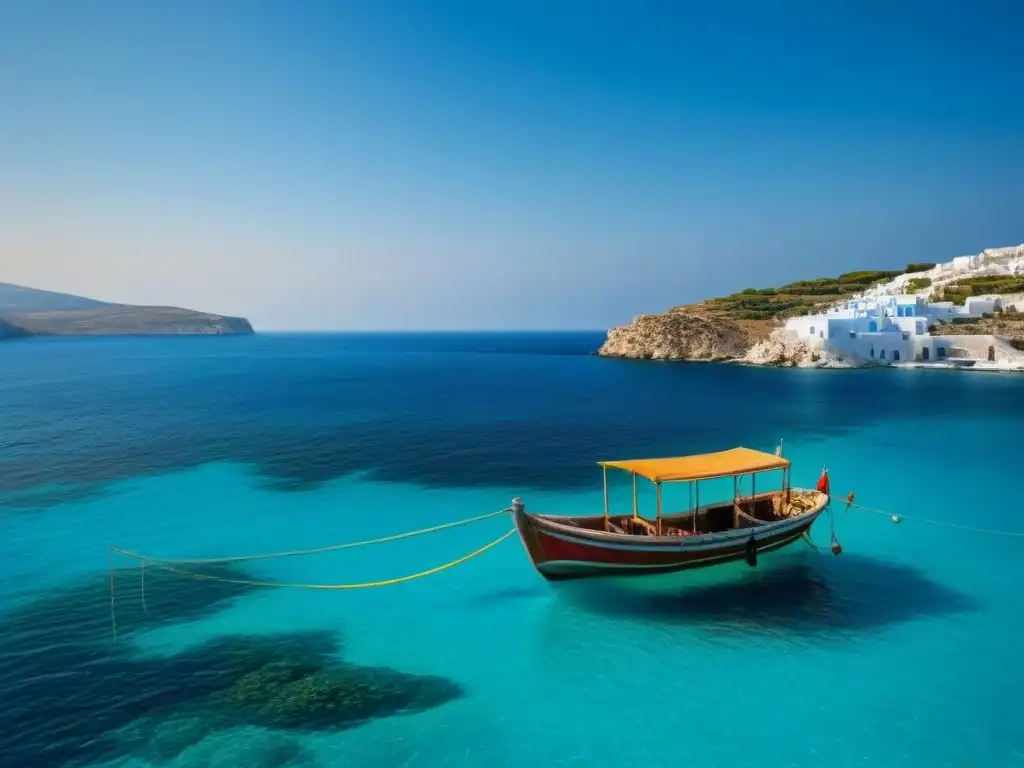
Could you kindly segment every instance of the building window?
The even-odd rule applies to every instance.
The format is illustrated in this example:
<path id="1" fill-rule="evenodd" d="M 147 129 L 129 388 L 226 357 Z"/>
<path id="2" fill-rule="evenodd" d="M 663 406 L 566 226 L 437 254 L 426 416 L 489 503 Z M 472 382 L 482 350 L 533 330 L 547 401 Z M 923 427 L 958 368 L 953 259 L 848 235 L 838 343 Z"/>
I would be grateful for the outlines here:
<path id="1" fill-rule="evenodd" d="M 824 331 L 820 331 L 819 334 L 819 338 L 824 338 Z"/>
<path id="2" fill-rule="evenodd" d="M 810 326 L 810 334 L 812 337 L 815 333 L 815 328 L 814 326 Z"/>
<path id="3" fill-rule="evenodd" d="M 875 357 L 875 350 L 873 345 L 872 344 L 870 351 L 870 357 L 873 358 Z"/>
<path id="4" fill-rule="evenodd" d="M 922 347 L 922 359 L 927 362 L 930 358 L 930 349 L 927 347 Z"/>
<path id="5" fill-rule="evenodd" d="M 900 355 L 898 350 L 894 350 L 892 354 L 892 360 L 895 362 L 900 360 Z"/>
<path id="6" fill-rule="evenodd" d="M 995 361 L 995 347 L 990 345 L 988 349 L 987 357 L 988 361 L 993 362 Z"/>
<path id="7" fill-rule="evenodd" d="M 880 353 L 879 358 L 883 360 L 886 359 L 886 350 L 882 349 Z"/>
<path id="8" fill-rule="evenodd" d="M 870 320 L 868 326 L 868 331 L 874 333 L 872 332 L 877 332 L 877 322 L 874 320 Z"/>
<path id="9" fill-rule="evenodd" d="M 946 357 L 946 348 L 941 346 L 936 349 L 938 360 Z"/>
<path id="10" fill-rule="evenodd" d="M 854 330 L 850 330 L 849 332 L 849 336 L 851 339 L 856 338 L 856 333 Z"/>

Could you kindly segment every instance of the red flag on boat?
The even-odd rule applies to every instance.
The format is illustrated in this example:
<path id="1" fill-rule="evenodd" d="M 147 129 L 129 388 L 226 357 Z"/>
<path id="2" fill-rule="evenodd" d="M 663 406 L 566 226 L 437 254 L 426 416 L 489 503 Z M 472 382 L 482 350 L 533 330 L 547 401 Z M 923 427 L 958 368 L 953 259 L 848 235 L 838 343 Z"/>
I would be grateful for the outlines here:
<path id="1" fill-rule="evenodd" d="M 816 486 L 816 490 L 826 495 L 830 495 L 830 488 L 827 468 L 824 468 L 822 474 Z"/>

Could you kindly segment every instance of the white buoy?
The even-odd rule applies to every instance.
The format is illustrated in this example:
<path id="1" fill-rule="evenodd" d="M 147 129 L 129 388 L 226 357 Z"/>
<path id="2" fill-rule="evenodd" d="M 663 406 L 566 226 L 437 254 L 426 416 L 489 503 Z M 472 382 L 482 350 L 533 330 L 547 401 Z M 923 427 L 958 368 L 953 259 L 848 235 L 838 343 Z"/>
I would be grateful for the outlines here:
<path id="1" fill-rule="evenodd" d="M 901 517 L 898 515 L 894 514 L 891 519 L 894 524 L 899 524 L 901 521 Z"/>

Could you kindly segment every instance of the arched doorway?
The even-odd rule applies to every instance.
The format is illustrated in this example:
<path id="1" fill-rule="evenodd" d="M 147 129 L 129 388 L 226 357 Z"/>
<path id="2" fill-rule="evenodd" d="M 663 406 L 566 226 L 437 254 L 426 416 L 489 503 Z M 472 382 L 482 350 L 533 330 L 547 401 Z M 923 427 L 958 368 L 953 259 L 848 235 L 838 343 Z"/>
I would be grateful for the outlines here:
<path id="1" fill-rule="evenodd" d="M 893 350 L 892 354 L 892 358 L 893 362 L 896 362 L 900 360 L 900 354 L 898 350 Z"/>
<path id="2" fill-rule="evenodd" d="M 930 349 L 927 347 L 922 347 L 922 359 L 927 362 L 930 358 Z"/>
<path id="3" fill-rule="evenodd" d="M 868 331 L 874 333 L 872 332 L 877 332 L 877 322 L 874 320 L 870 320 L 868 326 Z"/>

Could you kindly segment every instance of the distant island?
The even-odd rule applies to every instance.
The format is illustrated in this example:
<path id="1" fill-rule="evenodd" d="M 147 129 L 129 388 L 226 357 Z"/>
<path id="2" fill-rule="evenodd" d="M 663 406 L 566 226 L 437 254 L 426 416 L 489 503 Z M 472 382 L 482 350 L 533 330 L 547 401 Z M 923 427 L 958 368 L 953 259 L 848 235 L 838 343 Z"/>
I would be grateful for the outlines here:
<path id="1" fill-rule="evenodd" d="M 636 359 L 730 361 L 761 365 L 809 367 L 854 367 L 875 365 L 913 367 L 968 367 L 978 370 L 1024 370 L 1024 249 L 1023 245 L 985 250 L 975 255 L 958 257 L 944 263 L 910 263 L 904 270 L 858 271 L 831 277 L 802 280 L 776 288 L 748 288 L 730 295 L 674 308 L 662 314 L 637 316 L 629 325 L 611 329 L 598 355 Z"/>
<path id="2" fill-rule="evenodd" d="M 158 306 L 139 306 L 104 302 L 79 296 L 36 289 L 0 282 L 0 340 L 38 336 L 113 336 L 138 335 L 246 335 L 255 333 L 251 325 L 245 318 L 230 317 L 174 307 Z"/>

